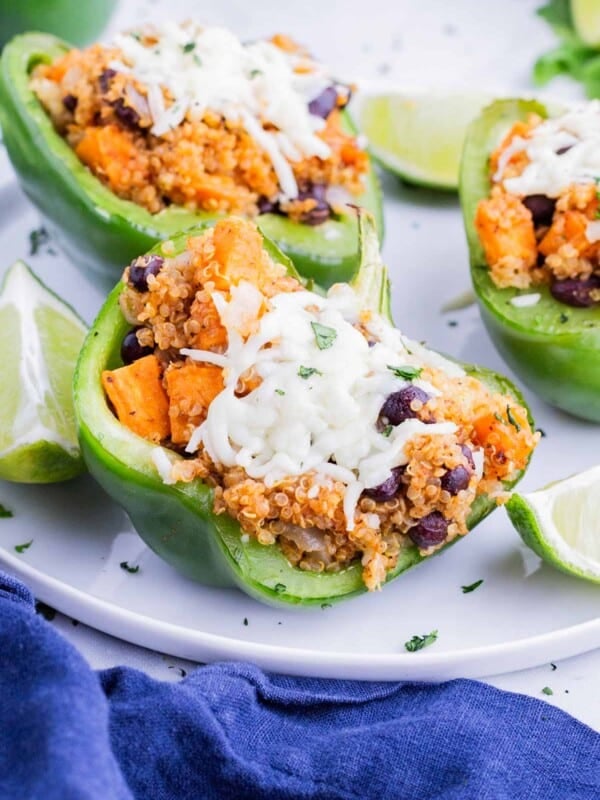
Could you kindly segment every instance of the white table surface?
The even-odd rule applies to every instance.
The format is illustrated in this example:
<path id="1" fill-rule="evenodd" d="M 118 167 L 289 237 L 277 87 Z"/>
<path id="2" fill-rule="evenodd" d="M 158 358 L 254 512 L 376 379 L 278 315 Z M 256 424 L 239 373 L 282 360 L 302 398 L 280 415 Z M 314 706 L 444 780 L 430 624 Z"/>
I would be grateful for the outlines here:
<path id="1" fill-rule="evenodd" d="M 305 0 L 301 3 L 284 0 L 221 0 L 217 3 L 198 4 L 192 0 L 123 0 L 109 30 L 116 30 L 139 22 L 171 18 L 177 20 L 199 15 L 208 24 L 222 24 L 233 28 L 246 39 L 279 31 L 290 32 L 343 76 L 390 80 L 405 88 L 518 90 L 530 90 L 529 75 L 534 56 L 553 44 L 554 39 L 544 23 L 533 14 L 543 0 L 418 0 L 374 0 L 362 1 Z M 565 710 L 594 728 L 600 730 L 600 650 L 574 658 L 524 671 L 486 678 L 493 686 L 534 696 Z M 193 664 L 124 643 L 57 614 L 51 623 L 80 650 L 94 669 L 124 664 L 140 669 L 161 680 L 179 680 L 182 674 L 194 668 Z M 580 96 L 580 90 L 567 80 L 554 82 L 551 94 L 571 98 Z M 394 238 L 391 234 L 383 254 L 391 259 Z M 554 691 L 550 697 L 541 691 L 548 686 Z"/>

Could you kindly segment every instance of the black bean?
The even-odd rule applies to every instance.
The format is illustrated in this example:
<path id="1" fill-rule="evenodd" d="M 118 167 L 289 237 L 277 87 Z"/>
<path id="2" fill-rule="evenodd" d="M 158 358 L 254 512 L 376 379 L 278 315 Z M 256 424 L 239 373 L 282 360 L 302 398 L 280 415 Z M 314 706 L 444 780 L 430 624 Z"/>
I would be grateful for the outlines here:
<path id="1" fill-rule="evenodd" d="M 139 128 L 140 116 L 136 110 L 131 106 L 127 104 L 123 98 L 119 97 L 111 104 L 114 110 L 115 115 L 120 122 L 126 127 L 132 130 L 136 130 Z"/>
<path id="2" fill-rule="evenodd" d="M 71 94 L 67 94 L 62 98 L 62 102 L 65 109 L 72 113 L 74 112 L 76 108 L 78 103 L 78 99 L 75 95 Z"/>
<path id="3" fill-rule="evenodd" d="M 338 101 L 338 94 L 336 88 L 333 86 L 328 86 L 315 98 L 308 103 L 308 109 L 311 115 L 326 119 L 333 110 L 337 107 Z"/>
<path id="4" fill-rule="evenodd" d="M 470 479 L 470 473 L 468 469 L 461 465 L 459 465 L 449 470 L 441 477 L 441 488 L 453 495 L 455 495 L 468 487 Z"/>
<path id="5" fill-rule="evenodd" d="M 472 452 L 470 448 L 466 445 L 462 444 L 460 448 L 468 463 L 472 470 L 476 469 L 475 468 L 475 464 Z"/>
<path id="6" fill-rule="evenodd" d="M 426 549 L 439 544 L 445 540 L 449 523 L 440 512 L 434 511 L 421 519 L 416 526 L 409 529 L 408 535 L 415 545 L 422 549 Z"/>
<path id="7" fill-rule="evenodd" d="M 317 183 L 314 184 L 310 183 L 303 186 L 299 187 L 298 200 L 303 200 L 312 199 L 316 201 L 316 205 L 311 209 L 302 214 L 301 218 L 301 222 L 313 226 L 320 224 L 328 220 L 332 211 L 325 198 L 326 190 L 326 185 Z"/>
<path id="8" fill-rule="evenodd" d="M 600 300 L 593 298 L 591 294 L 594 289 L 597 293 L 600 289 L 600 275 L 592 275 L 588 278 L 582 279 L 572 278 L 561 280 L 555 280 L 551 285 L 550 290 L 553 297 L 560 302 L 573 307 L 588 307 L 597 304 Z"/>
<path id="9" fill-rule="evenodd" d="M 100 90 L 104 93 L 109 90 L 112 79 L 117 74 L 115 70 L 110 68 L 107 68 L 100 74 L 99 79 L 99 84 Z"/>
<path id="10" fill-rule="evenodd" d="M 124 337 L 121 346 L 121 357 L 125 365 L 129 364 L 145 356 L 150 355 L 153 351 L 152 347 L 140 345 L 136 333 L 139 328 L 136 328 L 129 331 Z"/>
<path id="11" fill-rule="evenodd" d="M 157 255 L 145 255 L 137 258 L 132 261 L 129 268 L 129 282 L 132 287 L 140 292 L 147 291 L 148 287 L 147 281 L 150 274 L 157 275 L 160 271 L 164 263 L 164 258 Z"/>
<path id="12" fill-rule="evenodd" d="M 411 384 L 388 396 L 383 405 L 380 412 L 380 417 L 387 419 L 388 423 L 395 426 L 410 418 L 416 418 L 419 414 L 411 407 L 414 401 L 420 402 L 424 406 L 430 398 L 427 392 Z"/>
<path id="13" fill-rule="evenodd" d="M 265 196 L 258 197 L 257 205 L 259 214 L 274 213 L 279 213 L 279 205 L 278 201 L 272 201 Z"/>
<path id="14" fill-rule="evenodd" d="M 556 203 L 556 199 L 548 197 L 542 194 L 533 194 L 524 198 L 522 202 L 531 213 L 533 218 L 534 226 L 549 226 L 552 222 L 553 216 Z"/>
<path id="15" fill-rule="evenodd" d="M 391 470 L 390 477 L 380 484 L 374 487 L 368 488 L 364 490 L 363 494 L 377 502 L 384 502 L 392 499 L 397 495 L 401 485 L 401 481 L 405 468 L 403 467 L 396 467 Z"/>

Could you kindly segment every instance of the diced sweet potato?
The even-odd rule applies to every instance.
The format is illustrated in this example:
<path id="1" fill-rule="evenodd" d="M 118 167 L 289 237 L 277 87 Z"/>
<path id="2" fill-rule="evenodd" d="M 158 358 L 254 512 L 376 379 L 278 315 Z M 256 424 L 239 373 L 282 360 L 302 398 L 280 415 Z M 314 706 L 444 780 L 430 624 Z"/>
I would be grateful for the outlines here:
<path id="1" fill-rule="evenodd" d="M 210 404 L 217 394 L 221 392 L 224 386 L 221 367 L 209 364 L 186 363 L 182 366 L 169 368 L 165 374 L 166 387 L 169 400 L 169 415 L 172 441 L 176 444 L 184 444 L 188 442 L 192 432 L 205 418 Z"/>
<path id="2" fill-rule="evenodd" d="M 80 160 L 98 174 L 105 178 L 111 188 L 116 192 L 123 192 L 128 189 L 131 181 L 131 173 L 136 172 L 145 173 L 146 169 L 140 153 L 136 147 L 131 134 L 115 125 L 106 125 L 101 127 L 89 126 L 85 130 L 82 138 L 76 146 L 75 151 Z"/>
<path id="3" fill-rule="evenodd" d="M 136 434 L 157 443 L 167 438 L 170 432 L 168 399 L 162 384 L 160 366 L 157 358 L 152 353 L 128 365 L 111 371 L 105 370 L 102 374 L 102 383 L 105 391 L 114 408 L 120 422 Z"/>
<path id="4" fill-rule="evenodd" d="M 255 225 L 241 218 L 231 217 L 216 224 L 214 230 L 214 236 L 215 260 L 222 266 L 222 272 L 228 279 L 231 284 L 237 284 L 242 280 L 246 280 L 252 283 L 256 283 L 256 275 L 260 275 L 263 255 L 262 250 L 263 246 L 262 237 Z"/>
<path id="5" fill-rule="evenodd" d="M 210 294 L 205 290 L 199 290 L 190 309 L 190 318 L 196 322 L 199 327 L 191 336 L 192 347 L 199 349 L 221 351 L 227 347 L 228 340 L 226 328 L 222 324 L 218 313 Z"/>
<path id="6" fill-rule="evenodd" d="M 531 213 L 516 196 L 507 193 L 496 187 L 489 198 L 482 200 L 478 205 L 475 218 L 475 226 L 485 251 L 486 260 L 491 270 L 492 276 L 498 286 L 516 285 L 514 278 L 517 273 L 522 272 L 526 273 L 537 264 L 537 246 L 533 221 Z"/>

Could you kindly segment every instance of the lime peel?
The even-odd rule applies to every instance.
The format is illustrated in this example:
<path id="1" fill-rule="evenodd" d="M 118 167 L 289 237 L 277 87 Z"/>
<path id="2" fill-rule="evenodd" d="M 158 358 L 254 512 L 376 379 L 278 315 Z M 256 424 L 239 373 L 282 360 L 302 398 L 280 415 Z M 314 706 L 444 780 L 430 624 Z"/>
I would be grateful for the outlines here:
<path id="1" fill-rule="evenodd" d="M 76 433 L 71 386 L 76 357 L 87 328 L 74 311 L 42 284 L 23 261 L 18 261 L 7 271 L 0 295 L 0 339 L 3 355 L 0 371 L 0 478 L 25 482 L 51 482 L 71 477 L 83 470 Z"/>
<path id="2" fill-rule="evenodd" d="M 600 465 L 591 469 L 554 483 L 540 490 L 523 495 L 514 493 L 506 506 L 509 517 L 525 543 L 535 551 L 542 559 L 569 574 L 584 578 L 600 584 Z"/>

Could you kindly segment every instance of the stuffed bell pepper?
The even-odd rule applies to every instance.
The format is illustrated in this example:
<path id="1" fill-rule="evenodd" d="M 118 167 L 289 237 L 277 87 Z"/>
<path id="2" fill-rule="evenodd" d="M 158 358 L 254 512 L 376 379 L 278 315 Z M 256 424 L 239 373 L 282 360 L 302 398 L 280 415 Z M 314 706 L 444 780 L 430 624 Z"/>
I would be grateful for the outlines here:
<path id="1" fill-rule="evenodd" d="M 471 274 L 485 325 L 503 357 L 519 376 L 546 401 L 580 417 L 600 422 L 600 205 L 598 192 L 600 179 L 600 103 L 596 101 L 568 109 L 551 109 L 536 101 L 504 100 L 491 104 L 470 127 L 466 139 L 461 170 L 460 191 L 471 258 Z"/>
<path id="2" fill-rule="evenodd" d="M 345 110 L 352 88 L 340 82 L 289 37 L 278 35 L 267 41 L 242 41 L 225 29 L 167 22 L 159 28 L 147 26 L 115 36 L 113 43 L 78 50 L 51 36 L 34 33 L 16 37 L 3 51 L 0 73 L 0 118 L 7 150 L 27 194 L 60 233 L 63 245 L 76 263 L 109 275 L 112 285 L 120 274 L 124 258 L 129 259 L 178 232 L 232 213 L 256 219 L 261 229 L 293 258 L 301 272 L 326 285 L 350 278 L 357 264 L 357 222 L 348 202 L 369 208 L 382 226 L 379 189 L 365 149 L 351 127 Z"/>
<path id="3" fill-rule="evenodd" d="M 459 539 L 502 500 L 527 465 L 538 438 L 522 400 L 509 381 L 486 370 L 455 363 L 404 337 L 389 320 L 389 287 L 371 218 L 359 213 L 362 264 L 350 284 L 335 284 L 326 294 L 303 285 L 288 262 L 249 220 L 231 217 L 205 230 L 180 236 L 131 261 L 93 325 L 80 356 L 75 382 L 75 399 L 83 454 L 93 475 L 127 511 L 140 535 L 158 554 L 187 575 L 206 584 L 235 585 L 266 602 L 310 605 L 335 601 L 366 590 L 373 590 Z"/>

